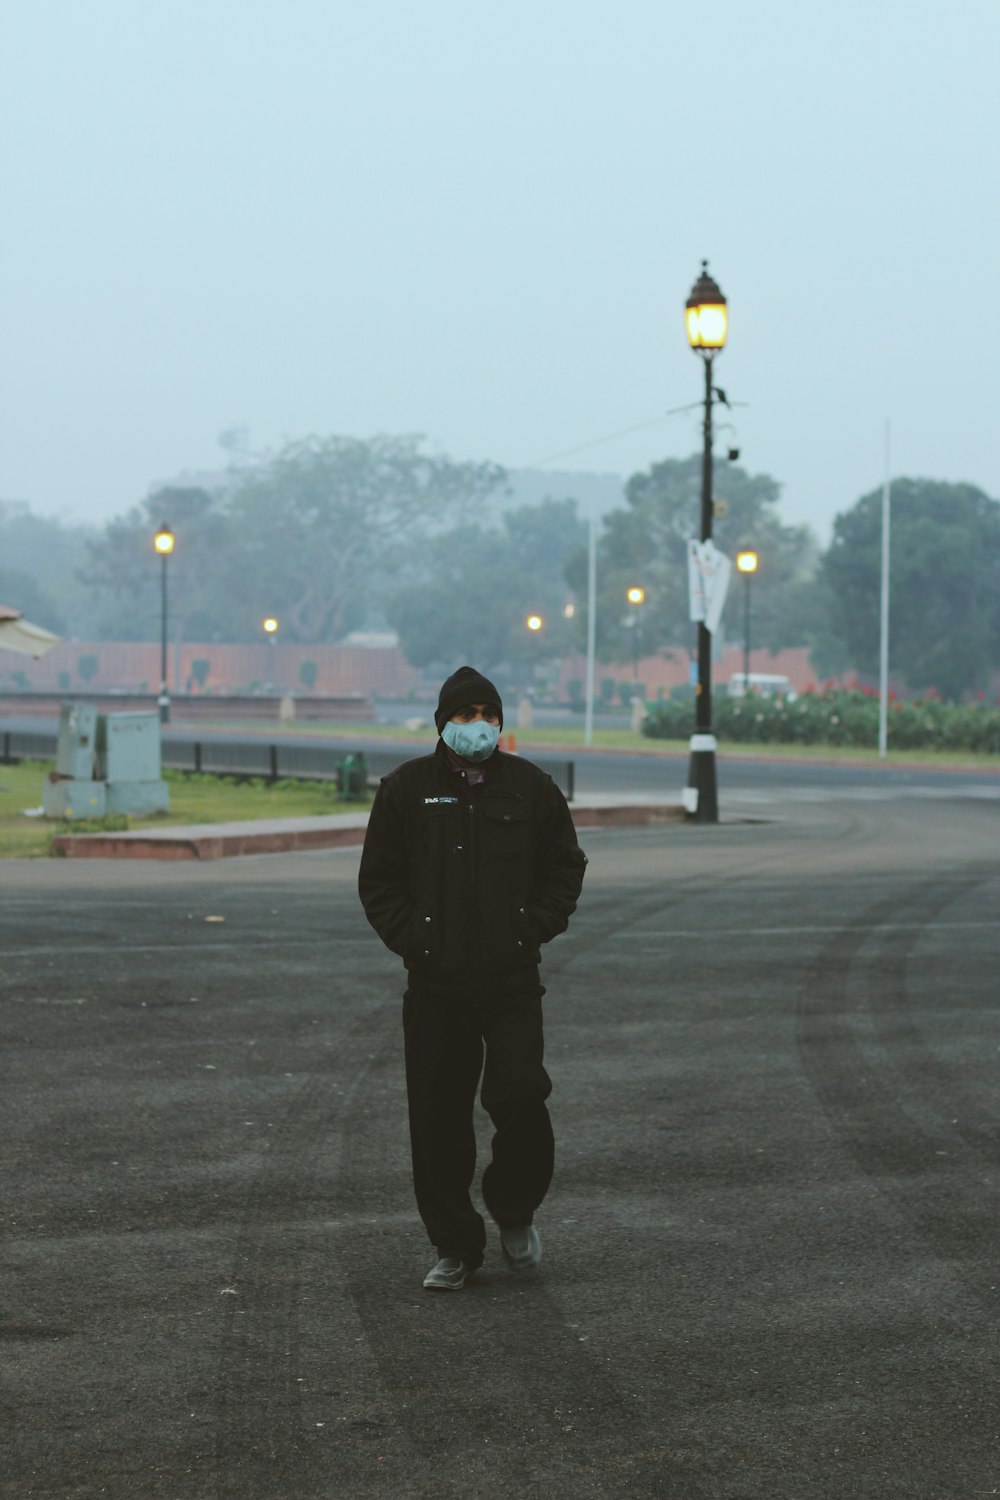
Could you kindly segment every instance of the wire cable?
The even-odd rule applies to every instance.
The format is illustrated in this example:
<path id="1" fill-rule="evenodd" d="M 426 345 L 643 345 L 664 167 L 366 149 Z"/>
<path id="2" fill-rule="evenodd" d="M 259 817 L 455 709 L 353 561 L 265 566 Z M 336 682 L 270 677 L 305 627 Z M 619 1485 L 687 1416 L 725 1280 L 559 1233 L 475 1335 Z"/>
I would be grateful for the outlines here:
<path id="1" fill-rule="evenodd" d="M 703 408 L 703 401 L 697 401 L 669 409 L 653 418 L 592 440 L 568 450 L 563 450 L 526 464 L 511 466 L 520 469 L 535 469 L 564 458 L 568 458 L 628 435 L 657 425 L 666 418 Z M 714 388 L 724 404 L 731 410 L 737 407 L 748 407 L 751 403 L 740 401 L 729 401 L 718 388 Z"/>
<path id="2" fill-rule="evenodd" d="M 592 440 L 573 448 L 555 453 L 530 463 L 517 466 L 526 469 L 537 468 L 561 459 L 567 458 L 631 434 L 657 425 L 667 418 L 700 408 L 704 403 L 698 401 L 670 409 L 653 418 Z"/>

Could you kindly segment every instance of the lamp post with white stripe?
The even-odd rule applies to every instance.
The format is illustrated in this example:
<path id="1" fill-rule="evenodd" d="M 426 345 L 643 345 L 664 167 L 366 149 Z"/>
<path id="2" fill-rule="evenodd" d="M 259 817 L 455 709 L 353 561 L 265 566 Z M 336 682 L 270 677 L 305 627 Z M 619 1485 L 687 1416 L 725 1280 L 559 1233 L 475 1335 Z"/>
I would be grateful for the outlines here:
<path id="1" fill-rule="evenodd" d="M 690 347 L 703 358 L 705 373 L 704 427 L 700 527 L 700 540 L 704 543 L 712 538 L 712 404 L 717 392 L 713 386 L 713 359 L 725 346 L 728 328 L 728 312 L 726 300 L 718 285 L 708 273 L 708 262 L 703 260 L 701 274 L 686 303 L 686 328 Z M 688 783 L 685 805 L 691 818 L 698 823 L 718 823 L 715 752 L 716 742 L 712 727 L 711 698 L 711 633 L 703 619 L 698 622 L 698 677 L 696 689 L 695 731 L 691 738 Z"/>

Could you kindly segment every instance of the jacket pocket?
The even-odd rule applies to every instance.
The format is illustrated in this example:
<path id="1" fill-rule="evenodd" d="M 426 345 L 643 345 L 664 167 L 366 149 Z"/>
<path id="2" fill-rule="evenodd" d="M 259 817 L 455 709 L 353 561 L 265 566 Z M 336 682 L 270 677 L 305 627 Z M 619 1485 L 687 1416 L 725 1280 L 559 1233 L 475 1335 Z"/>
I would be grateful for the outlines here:
<path id="1" fill-rule="evenodd" d="M 527 813 L 522 806 L 515 804 L 491 804 L 484 801 L 482 811 L 485 822 L 484 834 L 487 854 L 504 858 L 523 857 L 529 853 L 531 842 L 531 826 Z"/>

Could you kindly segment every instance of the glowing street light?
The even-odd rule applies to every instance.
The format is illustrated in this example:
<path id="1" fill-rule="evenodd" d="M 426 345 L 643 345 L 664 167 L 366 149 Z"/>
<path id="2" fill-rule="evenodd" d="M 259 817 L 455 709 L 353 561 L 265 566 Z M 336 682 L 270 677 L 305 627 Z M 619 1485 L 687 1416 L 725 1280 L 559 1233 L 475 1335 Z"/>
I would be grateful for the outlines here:
<path id="1" fill-rule="evenodd" d="M 175 537 L 167 524 L 163 523 L 155 535 L 153 541 L 154 548 L 161 558 L 161 674 L 160 691 L 158 701 L 161 723 L 170 722 L 170 704 L 167 677 L 168 601 L 167 580 L 167 562 L 174 549 Z"/>
<path id="2" fill-rule="evenodd" d="M 728 330 L 728 306 L 720 288 L 708 272 L 708 262 L 703 260 L 701 272 L 687 301 L 685 313 L 686 332 L 691 349 L 703 358 L 705 370 L 704 433 L 700 525 L 701 543 L 711 540 L 713 515 L 712 490 L 712 397 L 721 395 L 713 385 L 713 359 L 725 347 Z M 698 625 L 698 678 L 696 690 L 695 732 L 692 736 L 686 803 L 689 812 L 698 823 L 718 823 L 715 752 L 716 742 L 712 726 L 711 701 L 711 633 L 702 619 Z"/>
<path id="3" fill-rule="evenodd" d="M 543 627 L 544 622 L 542 616 L 535 614 L 531 614 L 526 619 L 525 623 L 527 628 L 533 632 L 539 632 Z"/>
<path id="4" fill-rule="evenodd" d="M 708 261 L 702 261 L 702 273 L 694 286 L 686 304 L 686 325 L 688 340 L 691 348 L 710 357 L 725 347 L 728 330 L 728 309 L 726 300 L 714 279 L 708 275 Z"/>
<path id="5" fill-rule="evenodd" d="M 750 694 L 750 589 L 751 579 L 759 564 L 759 554 L 750 548 L 737 553 L 736 564 L 738 571 L 744 575 L 746 583 L 745 594 L 744 647 L 744 694 Z"/>
<path id="6" fill-rule="evenodd" d="M 637 683 L 639 651 L 641 627 L 641 615 L 638 608 L 644 603 L 646 597 L 645 590 L 642 586 L 635 585 L 627 588 L 626 595 L 628 602 L 634 606 L 635 610 L 629 619 L 632 635 L 633 684 Z"/>
<path id="7" fill-rule="evenodd" d="M 273 616 L 263 618 L 261 624 L 270 642 L 271 649 L 268 653 L 268 680 L 265 691 L 269 692 L 273 691 L 273 678 L 275 674 L 273 669 L 274 653 L 273 649 L 276 642 L 276 635 L 279 628 L 279 620 Z"/>

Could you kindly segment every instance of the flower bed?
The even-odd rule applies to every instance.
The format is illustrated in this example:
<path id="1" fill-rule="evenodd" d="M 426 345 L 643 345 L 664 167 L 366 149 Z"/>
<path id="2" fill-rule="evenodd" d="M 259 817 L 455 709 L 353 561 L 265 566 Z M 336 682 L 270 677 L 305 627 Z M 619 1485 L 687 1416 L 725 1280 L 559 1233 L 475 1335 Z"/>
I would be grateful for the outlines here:
<path id="1" fill-rule="evenodd" d="M 713 729 L 720 740 L 736 743 L 828 744 L 835 747 L 875 748 L 878 744 L 879 696 L 871 690 L 811 690 L 794 699 L 778 697 L 731 697 L 721 692 L 713 699 Z M 1000 707 L 979 702 L 971 705 L 948 705 L 935 696 L 903 700 L 890 693 L 888 720 L 888 745 L 890 749 L 921 749 L 1000 754 Z M 651 703 L 641 732 L 652 738 L 684 738 L 692 732 L 694 713 L 691 698 L 680 701 Z"/>

